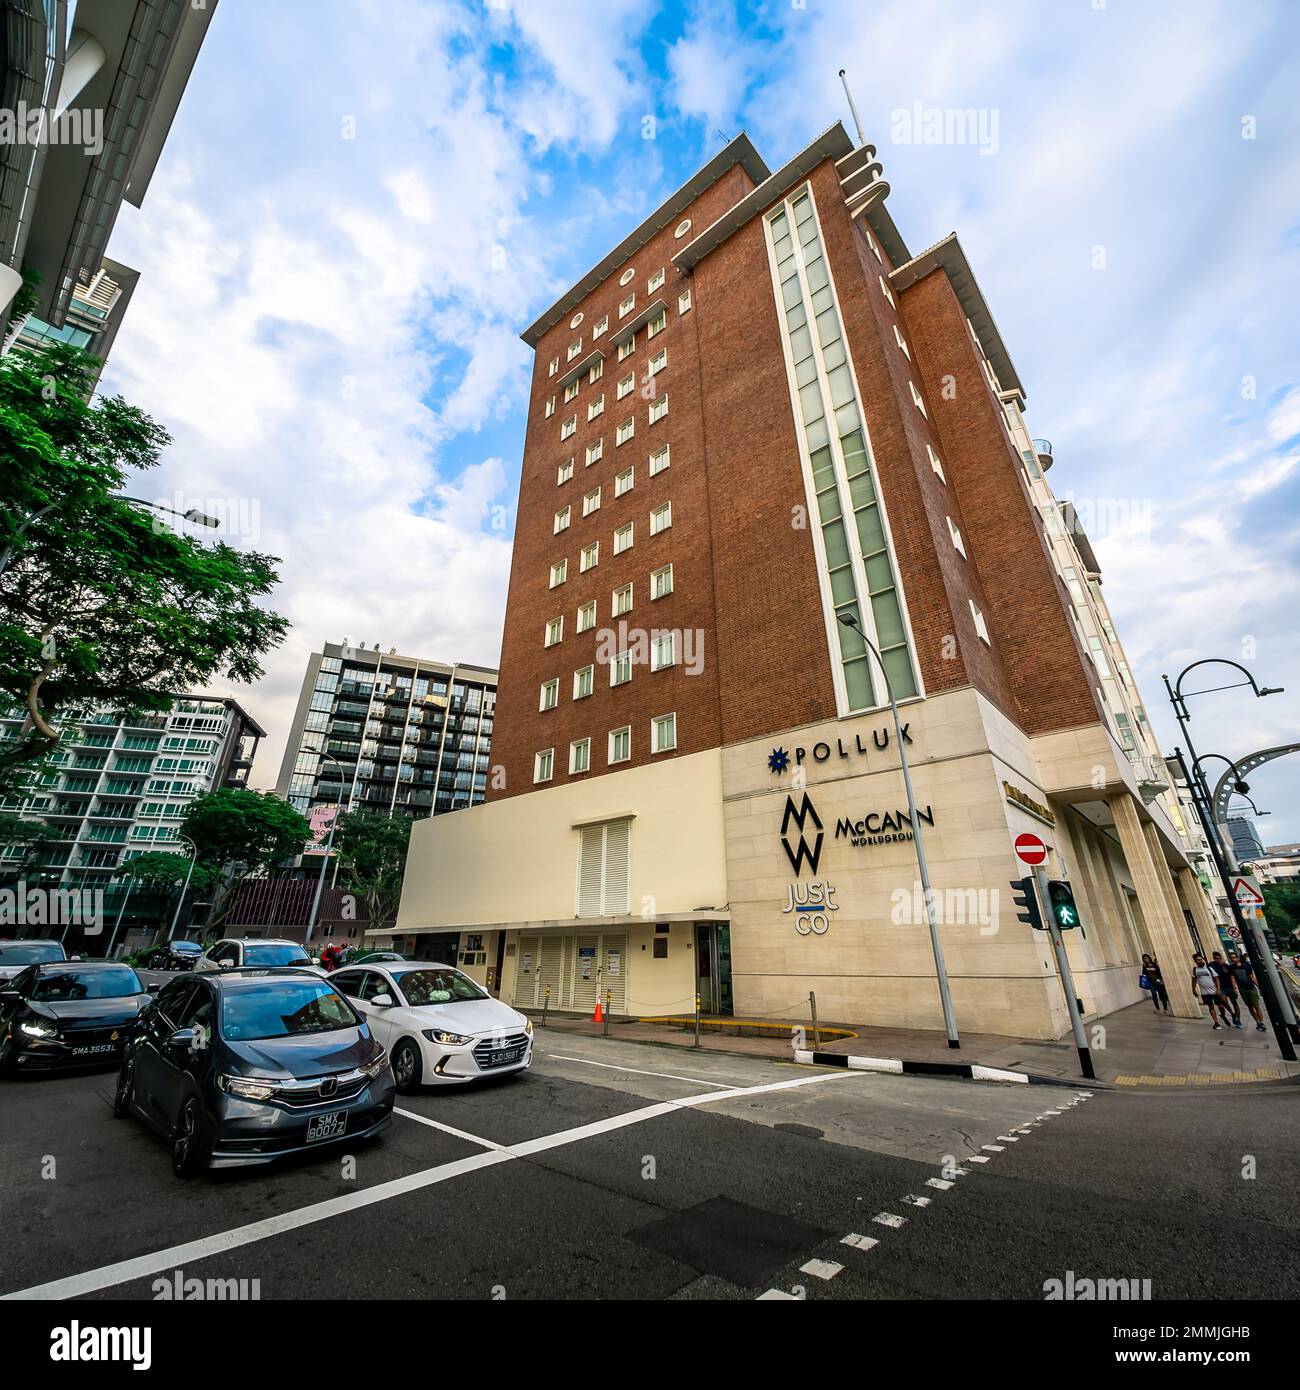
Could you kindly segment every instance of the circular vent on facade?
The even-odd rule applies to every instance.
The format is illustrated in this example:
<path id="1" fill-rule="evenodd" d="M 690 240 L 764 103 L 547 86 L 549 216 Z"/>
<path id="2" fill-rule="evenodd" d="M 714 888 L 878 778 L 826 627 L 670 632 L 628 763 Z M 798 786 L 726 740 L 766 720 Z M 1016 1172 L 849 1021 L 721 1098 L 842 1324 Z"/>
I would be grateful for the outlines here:
<path id="1" fill-rule="evenodd" d="M 686 235 L 690 230 L 692 226 L 692 222 L 689 218 L 683 220 L 677 227 L 674 234 L 675 238 L 679 239 Z"/>
<path id="2" fill-rule="evenodd" d="M 628 267 L 624 272 L 620 278 L 620 285 L 626 286 L 634 277 L 635 273 L 634 267 Z"/>

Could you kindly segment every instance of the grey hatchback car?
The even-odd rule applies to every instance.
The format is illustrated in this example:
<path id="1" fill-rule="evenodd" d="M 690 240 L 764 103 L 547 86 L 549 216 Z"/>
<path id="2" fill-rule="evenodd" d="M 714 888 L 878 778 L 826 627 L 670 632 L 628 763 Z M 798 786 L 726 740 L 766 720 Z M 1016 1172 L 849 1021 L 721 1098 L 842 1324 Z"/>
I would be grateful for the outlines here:
<path id="1" fill-rule="evenodd" d="M 309 971 L 264 969 L 188 975 L 170 982 L 143 1011 L 123 1057 L 112 1109 L 119 1118 L 134 1115 L 167 1137 L 171 1145 L 173 1172 L 184 1177 L 212 1168 L 245 1167 L 346 1140 L 356 1142 L 376 1135 L 389 1125 L 396 1091 L 385 1051 L 372 1035 L 365 1021 L 327 980 Z"/>

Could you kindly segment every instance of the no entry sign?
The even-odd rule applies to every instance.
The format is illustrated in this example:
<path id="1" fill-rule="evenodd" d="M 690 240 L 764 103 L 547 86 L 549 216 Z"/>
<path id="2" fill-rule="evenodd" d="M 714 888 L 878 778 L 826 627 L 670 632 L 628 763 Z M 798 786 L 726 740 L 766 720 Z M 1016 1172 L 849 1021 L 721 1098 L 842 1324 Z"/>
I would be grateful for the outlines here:
<path id="1" fill-rule="evenodd" d="M 1014 849 L 1017 856 L 1024 864 L 1033 867 L 1039 866 L 1045 862 L 1048 853 L 1046 845 L 1038 835 L 1028 832 L 1018 834 L 1014 842 Z"/>

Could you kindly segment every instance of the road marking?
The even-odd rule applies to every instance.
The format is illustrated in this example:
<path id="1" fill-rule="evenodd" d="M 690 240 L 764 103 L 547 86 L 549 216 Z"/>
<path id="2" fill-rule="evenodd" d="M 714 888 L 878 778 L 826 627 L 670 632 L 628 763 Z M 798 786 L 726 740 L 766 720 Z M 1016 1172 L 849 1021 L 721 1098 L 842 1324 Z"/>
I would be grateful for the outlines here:
<path id="1" fill-rule="evenodd" d="M 710 1093 L 655 1104 L 524 1143 L 497 1148 L 241 1226 L 105 1266 L 1 1295 L 0 1301 L 64 1299 L 79 1297 L 242 1247 L 505 1162 L 563 1146 L 674 1112 L 723 1100 L 846 1079 L 851 1073 L 839 1071 L 717 1093 Z"/>
<path id="2" fill-rule="evenodd" d="M 926 1185 L 939 1190 L 948 1190 L 954 1185 L 952 1181 L 936 1178 L 930 1178 L 926 1180 Z"/>
<path id="3" fill-rule="evenodd" d="M 760 1296 L 754 1301 L 767 1301 L 771 1300 L 794 1301 L 799 1301 L 796 1296 L 777 1289 L 770 1289 Z"/>
<path id="4" fill-rule="evenodd" d="M 873 1248 L 880 1243 L 876 1238 L 870 1237 L 855 1233 L 851 1233 L 842 1239 L 840 1243 L 854 1247 L 865 1251 Z"/>
<path id="5" fill-rule="evenodd" d="M 892 1228 L 898 1228 L 906 1223 L 907 1218 L 886 1212 L 882 1212 L 873 1217 L 873 1222 Z"/>
<path id="6" fill-rule="evenodd" d="M 413 1112 L 395 1106 L 393 1113 L 487 1149 L 497 1151 L 506 1151 L 506 1146 L 472 1134 Z"/>
<path id="7" fill-rule="evenodd" d="M 978 1163 L 988 1163 L 990 1160 L 987 1155 L 972 1155 L 963 1160 L 963 1162 Z"/>
<path id="8" fill-rule="evenodd" d="M 922 1208 L 926 1207 L 930 1204 L 932 1199 L 926 1197 L 913 1195 L 909 1194 L 903 1198 L 903 1202 Z"/>
<path id="9" fill-rule="evenodd" d="M 558 1054 L 542 1053 L 542 1057 L 550 1057 L 556 1060 L 564 1060 L 632 1074 L 661 1077 L 668 1079 L 673 1079 L 725 1089 L 731 1089 L 731 1083 L 718 1083 L 702 1078 L 639 1069 L 592 1061 L 588 1059 Z"/>
<path id="10" fill-rule="evenodd" d="M 843 1270 L 844 1266 L 838 1263 L 814 1258 L 800 1267 L 800 1272 L 825 1280 L 833 1278 Z"/>
<path id="11" fill-rule="evenodd" d="M 986 1152 L 993 1153 L 999 1153 L 1004 1151 L 1005 1146 L 996 1144 L 985 1144 L 980 1147 Z"/>
<path id="12" fill-rule="evenodd" d="M 1018 1142 L 1018 1137 L 1007 1135 L 999 1135 L 997 1137 L 999 1141 L 1006 1143 L 1014 1143 Z"/>

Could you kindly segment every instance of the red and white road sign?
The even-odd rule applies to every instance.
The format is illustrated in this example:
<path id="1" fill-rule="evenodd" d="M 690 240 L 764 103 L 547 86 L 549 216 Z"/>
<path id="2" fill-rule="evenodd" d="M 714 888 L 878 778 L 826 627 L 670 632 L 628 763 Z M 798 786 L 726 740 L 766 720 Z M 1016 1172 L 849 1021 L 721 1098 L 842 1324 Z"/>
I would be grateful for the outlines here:
<path id="1" fill-rule="evenodd" d="M 1233 892 L 1239 904 L 1244 908 L 1261 906 L 1264 901 L 1256 883 L 1249 879 L 1242 877 L 1236 877 L 1233 881 Z"/>
<path id="2" fill-rule="evenodd" d="M 1014 842 L 1014 849 L 1017 856 L 1023 863 L 1032 867 L 1039 866 L 1046 861 L 1048 851 L 1046 845 L 1038 835 L 1028 832 L 1017 835 Z"/>
<path id="3" fill-rule="evenodd" d="M 1235 924 L 1228 927 L 1227 930 L 1229 937 L 1234 940 L 1241 940 L 1241 930 Z"/>

